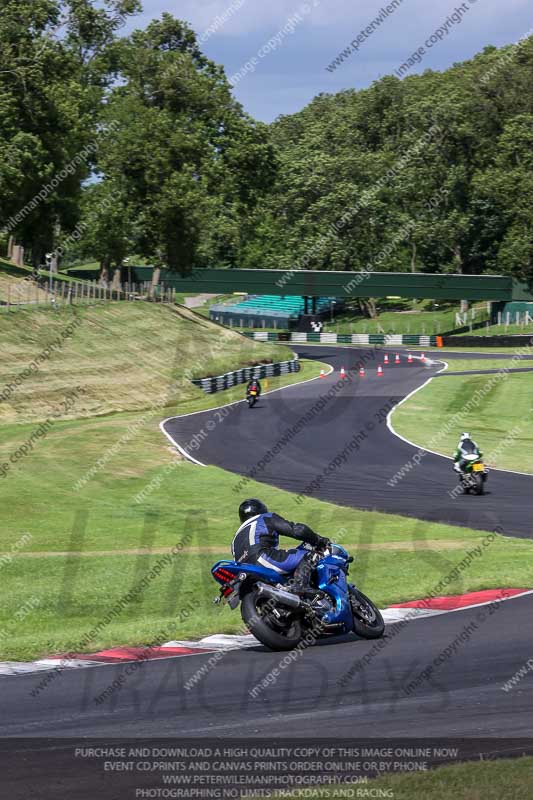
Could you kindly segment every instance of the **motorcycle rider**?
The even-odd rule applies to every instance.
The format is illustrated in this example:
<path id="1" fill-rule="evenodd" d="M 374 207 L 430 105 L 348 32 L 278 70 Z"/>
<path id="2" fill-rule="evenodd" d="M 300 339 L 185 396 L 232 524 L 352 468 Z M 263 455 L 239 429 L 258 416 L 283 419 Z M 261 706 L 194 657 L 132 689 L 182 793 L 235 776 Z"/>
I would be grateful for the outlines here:
<path id="1" fill-rule="evenodd" d="M 462 474 L 464 473 L 467 462 L 465 456 L 474 454 L 481 458 L 482 454 L 476 442 L 471 439 L 470 433 L 464 431 L 461 435 L 460 440 L 454 455 L 454 469 L 457 473 Z"/>
<path id="2" fill-rule="evenodd" d="M 331 544 L 329 540 L 317 534 L 305 524 L 289 522 L 277 514 L 269 512 L 267 506 L 260 500 L 251 498 L 242 502 L 239 507 L 239 516 L 241 524 L 232 541 L 231 549 L 235 561 L 260 564 L 282 575 L 294 572 L 294 578 L 291 588 L 300 591 L 307 587 L 313 567 L 313 553 L 301 547 L 285 550 L 279 548 L 279 535 L 287 536 L 309 544 L 313 547 L 326 548 Z"/>
<path id="3" fill-rule="evenodd" d="M 246 389 L 246 395 L 248 396 L 251 389 L 257 390 L 257 398 L 259 399 L 262 389 L 261 384 L 258 378 L 252 377 L 248 383 Z"/>

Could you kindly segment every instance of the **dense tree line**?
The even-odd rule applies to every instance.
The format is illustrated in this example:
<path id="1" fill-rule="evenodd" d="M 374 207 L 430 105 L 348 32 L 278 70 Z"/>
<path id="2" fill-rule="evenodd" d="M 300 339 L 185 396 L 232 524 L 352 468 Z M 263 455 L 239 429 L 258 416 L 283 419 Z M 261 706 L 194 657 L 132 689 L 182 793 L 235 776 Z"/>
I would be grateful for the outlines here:
<path id="1" fill-rule="evenodd" d="M 501 50 L 490 46 L 472 60 L 456 65 L 442 73 L 430 71 L 402 80 L 388 76 L 362 91 L 344 91 L 335 95 L 320 95 L 299 113 L 278 119 L 270 129 L 278 161 L 277 180 L 267 202 L 258 209 L 240 262 L 247 266 L 294 266 L 320 269 L 449 272 L 477 274 L 484 272 L 510 273 L 520 279 L 533 279 L 533 36 Z"/>
<path id="2" fill-rule="evenodd" d="M 125 255 L 135 253 L 155 263 L 184 271 L 214 263 L 225 265 L 235 264 L 241 246 L 242 220 L 253 210 L 273 181 L 275 160 L 266 125 L 255 122 L 234 99 L 223 69 L 202 55 L 190 26 L 168 14 L 126 37 L 121 35 L 124 23 L 141 8 L 137 0 L 64 0 L 2 0 L 0 23 L 0 223 L 5 237 L 12 234 L 37 266 L 46 251 L 97 258 L 104 264 L 120 264 Z"/>
<path id="3" fill-rule="evenodd" d="M 6 235 L 11 233 L 29 250 L 34 263 L 39 263 L 61 233 L 75 228 L 79 213 L 83 181 L 91 174 L 95 141 L 99 133 L 99 111 L 112 77 L 111 45 L 125 17 L 139 9 L 137 0 L 115 0 L 98 9 L 90 0 L 61 2 L 54 0 L 2 0 L 0 19 L 0 226 Z"/>
<path id="4" fill-rule="evenodd" d="M 205 57 L 190 26 L 168 14 L 125 37 L 122 27 L 141 8 L 137 0 L 3 0 L 0 21 L 0 224 L 24 246 L 34 264 L 42 263 L 43 254 L 68 242 L 68 257 L 97 259 L 104 265 L 119 264 L 129 254 L 182 271 L 206 266 L 482 273 L 509 273 L 521 279 L 533 279 L 533 37 L 499 50 L 490 46 L 473 59 L 441 73 L 430 71 L 402 80 L 387 76 L 365 90 L 318 96 L 299 113 L 278 118 L 270 127 L 255 121 L 237 104 L 222 68 Z"/>

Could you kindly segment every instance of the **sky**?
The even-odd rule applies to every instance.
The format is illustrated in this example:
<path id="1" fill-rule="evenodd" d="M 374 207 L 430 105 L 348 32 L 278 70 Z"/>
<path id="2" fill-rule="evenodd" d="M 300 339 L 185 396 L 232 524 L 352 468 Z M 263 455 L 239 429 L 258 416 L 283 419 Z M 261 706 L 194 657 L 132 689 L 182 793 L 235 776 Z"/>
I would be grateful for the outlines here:
<path id="1" fill-rule="evenodd" d="M 443 70 L 455 63 L 472 57 L 487 45 L 500 46 L 515 42 L 533 30 L 533 9 L 529 0 L 405 0 L 143 0 L 144 11 L 133 24 L 140 28 L 166 11 L 188 22 L 202 40 L 201 49 L 211 60 L 223 65 L 234 86 L 234 94 L 247 112 L 257 119 L 268 122 L 283 114 L 291 114 L 303 108 L 319 93 L 333 93 L 345 89 L 362 88 L 407 64 L 409 75 L 426 69 Z M 327 69 L 347 47 L 351 52 L 336 69 Z M 363 33 L 374 22 L 373 31 Z"/>

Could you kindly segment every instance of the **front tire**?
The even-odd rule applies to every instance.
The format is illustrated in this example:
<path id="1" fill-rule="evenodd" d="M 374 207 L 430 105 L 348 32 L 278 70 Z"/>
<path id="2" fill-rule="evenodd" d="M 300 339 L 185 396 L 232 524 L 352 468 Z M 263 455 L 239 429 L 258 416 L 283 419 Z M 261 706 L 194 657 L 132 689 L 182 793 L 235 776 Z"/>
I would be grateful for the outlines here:
<path id="1" fill-rule="evenodd" d="M 483 495 L 484 493 L 484 483 L 483 476 L 480 474 L 476 474 L 475 478 L 476 482 L 476 485 L 474 490 L 476 495 Z"/>
<path id="2" fill-rule="evenodd" d="M 350 602 L 352 610 L 354 632 L 361 638 L 372 639 L 380 638 L 384 634 L 385 624 L 380 611 L 374 603 L 360 591 L 352 587 L 350 590 Z"/>
<path id="3" fill-rule="evenodd" d="M 254 588 L 242 597 L 241 606 L 241 614 L 243 621 L 251 633 L 265 646 L 276 651 L 290 650 L 297 646 L 303 638 L 304 632 L 301 621 L 293 615 L 286 619 L 285 624 L 276 618 L 272 613 L 268 613 L 270 606 L 265 609 L 268 600 L 259 597 L 257 590 Z"/>

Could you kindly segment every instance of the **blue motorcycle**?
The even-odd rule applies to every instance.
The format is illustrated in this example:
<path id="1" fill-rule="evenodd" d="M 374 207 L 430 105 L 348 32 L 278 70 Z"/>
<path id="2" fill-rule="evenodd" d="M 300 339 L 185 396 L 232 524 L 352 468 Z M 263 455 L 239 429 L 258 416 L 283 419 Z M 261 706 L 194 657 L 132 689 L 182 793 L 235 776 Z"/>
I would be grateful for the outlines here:
<path id="1" fill-rule="evenodd" d="M 220 593 L 214 603 L 227 602 L 233 610 L 241 605 L 242 619 L 249 630 L 261 643 L 273 650 L 290 650 L 301 644 L 310 643 L 318 638 L 352 632 L 365 639 L 381 638 L 385 627 L 381 613 L 374 603 L 347 580 L 350 565 L 353 561 L 344 548 L 334 543 L 321 551 L 306 545 L 299 546 L 311 552 L 312 572 L 309 586 L 302 590 L 291 590 L 292 578 L 260 565 L 224 560 L 218 561 L 211 569 L 213 577 L 221 586 Z"/>

